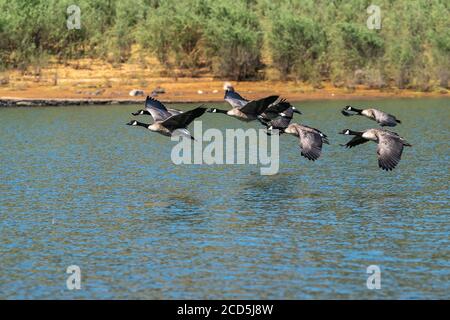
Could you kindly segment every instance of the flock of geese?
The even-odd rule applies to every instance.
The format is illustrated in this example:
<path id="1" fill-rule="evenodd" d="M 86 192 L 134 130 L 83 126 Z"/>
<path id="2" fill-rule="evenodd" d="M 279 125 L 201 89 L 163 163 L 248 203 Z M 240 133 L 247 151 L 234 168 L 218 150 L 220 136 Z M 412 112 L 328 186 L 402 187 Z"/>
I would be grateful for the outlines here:
<path id="1" fill-rule="evenodd" d="M 277 130 L 279 134 L 289 134 L 298 138 L 302 156 L 313 161 L 317 160 L 321 155 L 323 144 L 329 144 L 327 136 L 318 129 L 297 123 L 291 123 L 295 113 L 303 114 L 288 102 L 278 96 L 270 96 L 256 100 L 248 100 L 244 98 L 232 88 L 228 88 L 225 92 L 224 100 L 233 107 L 229 110 L 223 110 L 216 108 L 207 108 L 203 105 L 188 111 L 184 111 L 168 108 L 158 100 L 147 96 L 145 103 L 145 108 L 131 114 L 135 116 L 144 115 L 151 115 L 155 122 L 148 124 L 133 120 L 127 123 L 127 125 L 144 127 L 149 130 L 167 136 L 177 133 L 194 140 L 187 128 L 192 121 L 201 116 L 206 112 L 223 114 L 247 122 L 256 120 L 266 127 L 267 134 L 271 135 Z M 395 132 L 381 128 L 372 128 L 362 131 L 356 131 L 345 129 L 338 133 L 353 136 L 351 140 L 342 146 L 349 148 L 371 141 L 377 143 L 377 153 L 379 168 L 388 171 L 394 169 L 400 161 L 404 146 L 412 146 Z M 375 121 L 382 127 L 393 127 L 402 122 L 394 116 L 376 109 L 359 109 L 351 106 L 347 106 L 340 112 L 345 116 L 361 115 Z"/>

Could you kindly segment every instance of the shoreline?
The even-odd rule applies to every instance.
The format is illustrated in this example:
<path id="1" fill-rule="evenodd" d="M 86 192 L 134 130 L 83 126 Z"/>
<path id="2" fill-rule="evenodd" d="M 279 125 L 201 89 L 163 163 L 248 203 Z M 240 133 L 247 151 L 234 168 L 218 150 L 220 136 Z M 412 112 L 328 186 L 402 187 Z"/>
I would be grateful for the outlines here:
<path id="1" fill-rule="evenodd" d="M 274 78 L 255 81 L 232 81 L 216 78 L 207 72 L 195 77 L 186 75 L 182 70 L 174 70 L 170 73 L 152 56 L 145 60 L 145 66 L 135 61 L 115 66 L 98 59 L 81 59 L 68 61 L 64 64 L 50 61 L 46 66 L 22 71 L 14 69 L 0 72 L 0 107 L 41 106 L 135 104 L 143 103 L 146 96 L 157 90 L 155 98 L 164 103 L 214 103 L 223 102 L 225 84 L 230 84 L 244 97 L 251 100 L 271 95 L 277 95 L 292 102 L 327 100 L 370 100 L 388 98 L 431 98 L 450 97 L 450 90 L 438 86 L 434 82 L 427 92 L 411 88 L 400 89 L 392 85 L 387 87 L 372 87 L 362 84 L 334 84 L 329 80 L 324 80 L 316 87 L 310 83 L 292 80 L 281 81 Z M 129 96 L 131 90 L 143 91 L 144 96 Z"/>
<path id="2" fill-rule="evenodd" d="M 24 72 L 17 70 L 8 70 L 0 73 L 0 107 L 41 106 L 94 105 L 141 104 L 155 89 L 159 93 L 154 97 L 164 103 L 216 103 L 223 102 L 225 84 L 230 84 L 244 97 L 251 100 L 271 95 L 277 95 L 292 102 L 327 100 L 370 100 L 388 98 L 449 98 L 450 90 L 435 86 L 427 92 L 413 89 L 401 89 L 394 87 L 375 88 L 360 84 L 347 85 L 340 83 L 336 86 L 328 80 L 320 82 L 320 88 L 309 83 L 292 80 L 283 81 L 273 79 L 254 81 L 227 81 L 227 79 L 218 79 L 207 73 L 196 77 L 183 75 L 169 76 L 162 66 L 153 58 L 147 61 L 148 65 L 144 67 L 136 63 L 128 63 L 115 67 L 97 59 L 84 59 L 71 61 L 64 65 L 56 63 L 52 63 L 38 70 L 31 69 Z M 143 91 L 143 96 L 129 96 L 131 90 Z"/>
<path id="3" fill-rule="evenodd" d="M 291 102 L 316 101 L 349 100 L 377 100 L 389 98 L 394 99 L 440 98 L 450 98 L 449 93 L 427 92 L 413 92 L 405 90 L 398 92 L 384 92 L 380 91 L 376 92 L 365 90 L 359 90 L 351 93 L 335 92 L 328 92 L 328 90 L 318 90 L 314 92 L 297 94 L 290 92 L 281 92 L 273 90 L 273 94 L 277 94 Z M 145 96 L 130 97 L 106 98 L 77 98 L 71 97 L 69 93 L 67 98 L 51 97 L 0 96 L 0 107 L 66 106 L 89 105 L 116 105 L 141 104 L 145 102 Z M 223 91 L 212 94 L 189 94 L 184 97 L 174 94 L 159 94 L 154 97 L 164 103 L 218 103 L 223 102 Z M 245 90 L 238 90 L 250 98 L 254 98 L 264 96 L 264 94 L 248 92 Z"/>

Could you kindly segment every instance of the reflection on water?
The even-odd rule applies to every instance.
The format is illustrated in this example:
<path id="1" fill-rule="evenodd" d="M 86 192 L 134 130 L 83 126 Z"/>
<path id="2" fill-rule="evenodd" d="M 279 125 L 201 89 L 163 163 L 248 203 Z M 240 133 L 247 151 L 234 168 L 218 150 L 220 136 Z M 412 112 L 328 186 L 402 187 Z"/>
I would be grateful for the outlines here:
<path id="1" fill-rule="evenodd" d="M 355 101 L 354 105 L 377 106 L 398 116 L 403 122 L 395 130 L 413 144 L 413 148 L 407 148 L 397 169 L 392 172 L 378 170 L 375 144 L 369 143 L 349 151 L 338 146 L 347 139 L 336 133 L 346 127 L 357 130 L 375 126 L 375 122 L 362 118 L 340 116 L 339 109 L 348 102 L 312 102 L 296 104 L 303 113 L 297 120 L 319 128 L 329 136 L 332 145 L 324 147 L 323 158 L 313 164 L 300 156 L 296 138 L 281 136 L 280 172 L 274 176 L 259 176 L 259 167 L 247 165 L 172 165 L 170 161 L 171 142 L 168 138 L 125 126 L 136 106 L 121 106 L 0 109 L 0 254 L 0 298 L 135 298 L 144 299 L 167 298 L 269 298 L 273 299 L 324 298 L 450 298 L 448 155 L 450 101 L 446 99 L 410 100 Z M 203 127 L 231 128 L 256 126 L 215 114 L 205 114 Z M 366 287 L 366 267 L 372 264 L 379 265 L 382 271 L 382 290 L 369 291 Z M 73 264 L 80 266 L 82 274 L 82 291 L 66 290 L 66 267 Z"/>

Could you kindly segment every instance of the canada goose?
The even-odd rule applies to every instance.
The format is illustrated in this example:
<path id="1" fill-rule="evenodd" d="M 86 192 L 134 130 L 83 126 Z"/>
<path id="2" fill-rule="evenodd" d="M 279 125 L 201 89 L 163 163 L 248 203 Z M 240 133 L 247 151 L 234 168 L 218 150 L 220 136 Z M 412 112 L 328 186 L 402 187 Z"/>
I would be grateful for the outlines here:
<path id="1" fill-rule="evenodd" d="M 368 129 L 361 132 L 346 129 L 339 133 L 354 136 L 351 140 L 344 145 L 347 149 L 370 141 L 375 141 L 378 145 L 377 150 L 377 154 L 379 167 L 386 171 L 394 169 L 400 161 L 404 145 L 405 146 L 413 146 L 396 133 L 385 129 Z"/>
<path id="2" fill-rule="evenodd" d="M 266 126 L 268 135 L 271 135 L 271 131 L 275 129 L 280 130 L 279 134 L 285 133 L 281 130 L 287 128 L 293 118 L 293 115 L 295 111 L 292 107 L 287 108 L 284 112 L 279 113 L 277 118 L 275 118 L 272 120 L 267 120 L 269 119 L 263 117 L 262 115 L 258 116 L 258 120 L 264 125 Z"/>
<path id="3" fill-rule="evenodd" d="M 313 161 L 317 160 L 320 157 L 323 143 L 329 144 L 327 136 L 317 129 L 307 126 L 294 123 L 289 125 L 284 129 L 280 129 L 280 132 L 293 135 L 299 138 L 299 143 L 301 150 L 301 155 L 306 158 Z"/>
<path id="4" fill-rule="evenodd" d="M 276 102 L 268 106 L 266 110 L 261 114 L 257 117 L 266 121 L 269 121 L 274 119 L 281 115 L 281 113 L 285 112 L 286 110 L 291 109 L 292 113 L 303 114 L 288 102 L 286 100 L 282 99 L 280 102 Z M 292 118 L 293 114 L 291 114 Z"/>
<path id="5" fill-rule="evenodd" d="M 258 115 L 259 115 L 266 110 L 268 106 L 275 102 L 280 96 L 270 96 L 262 99 L 249 101 L 241 97 L 237 92 L 228 90 L 225 93 L 224 99 L 232 106 L 232 110 L 221 110 L 216 108 L 212 108 L 208 110 L 208 112 L 217 113 L 222 113 L 246 122 L 256 120 Z"/>
<path id="6" fill-rule="evenodd" d="M 163 120 L 156 120 L 158 117 L 153 116 L 153 109 L 150 111 L 155 120 L 155 122 L 151 124 L 148 124 L 133 120 L 127 123 L 127 125 L 144 127 L 151 131 L 159 133 L 166 136 L 171 136 L 175 130 L 180 134 L 195 140 L 187 129 L 186 127 L 195 119 L 201 116 L 206 111 L 206 107 L 198 107 L 194 109 L 186 112 L 168 117 Z"/>
<path id="7" fill-rule="evenodd" d="M 183 113 L 183 111 L 175 109 L 166 108 L 164 104 L 157 100 L 148 96 L 147 97 L 145 103 L 145 109 L 138 110 L 137 112 L 131 114 L 135 116 L 142 115 L 152 115 L 153 117 L 151 110 L 155 110 L 154 114 L 155 112 L 156 114 L 157 112 L 160 116 L 165 115 L 166 117 Z M 167 111 L 167 113 L 161 113 L 160 111 L 158 112 L 158 110 L 165 111 Z M 153 120 L 157 121 L 156 119 Z"/>
<path id="8" fill-rule="evenodd" d="M 393 127 L 397 125 L 397 124 L 402 122 L 392 115 L 376 109 L 370 108 L 372 109 L 358 109 L 350 106 L 346 106 L 341 112 L 344 116 L 361 115 L 373 120 L 380 124 L 382 126 L 386 126 Z M 353 114 L 347 111 L 353 111 Z"/>

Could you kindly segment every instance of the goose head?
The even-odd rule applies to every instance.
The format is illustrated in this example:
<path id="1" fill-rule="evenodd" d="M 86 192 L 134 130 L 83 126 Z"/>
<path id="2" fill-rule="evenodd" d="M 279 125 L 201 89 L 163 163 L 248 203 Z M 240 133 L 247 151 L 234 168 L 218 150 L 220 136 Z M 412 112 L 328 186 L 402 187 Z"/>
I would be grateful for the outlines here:
<path id="1" fill-rule="evenodd" d="M 131 121 L 125 124 L 128 125 L 133 126 L 137 126 L 138 125 L 138 121 L 134 120 Z"/>
<path id="2" fill-rule="evenodd" d="M 234 87 L 230 84 L 232 83 L 226 82 L 225 82 L 223 87 L 224 91 L 232 91 L 232 92 L 234 91 Z"/>
<path id="3" fill-rule="evenodd" d="M 150 112 L 146 110 L 142 109 L 140 110 L 139 110 L 136 112 L 132 113 L 133 116 L 144 115 L 144 114 L 149 115 L 150 115 Z"/>
<path id="4" fill-rule="evenodd" d="M 126 123 L 126 125 L 135 126 L 140 126 L 151 130 L 151 128 L 150 128 L 152 125 L 140 122 L 135 120 L 131 120 L 130 122 Z"/>
<path id="5" fill-rule="evenodd" d="M 359 136 L 363 136 L 361 135 L 365 132 L 354 131 L 349 129 L 345 129 L 343 130 L 342 131 L 338 133 L 341 134 L 348 135 Z"/>
<path id="6" fill-rule="evenodd" d="M 216 113 L 217 111 L 217 109 L 215 108 L 210 108 L 206 111 L 209 113 Z"/>
<path id="7" fill-rule="evenodd" d="M 294 107 L 292 107 L 293 112 L 298 114 L 302 114 L 302 112 L 301 112 L 297 109 Z"/>

